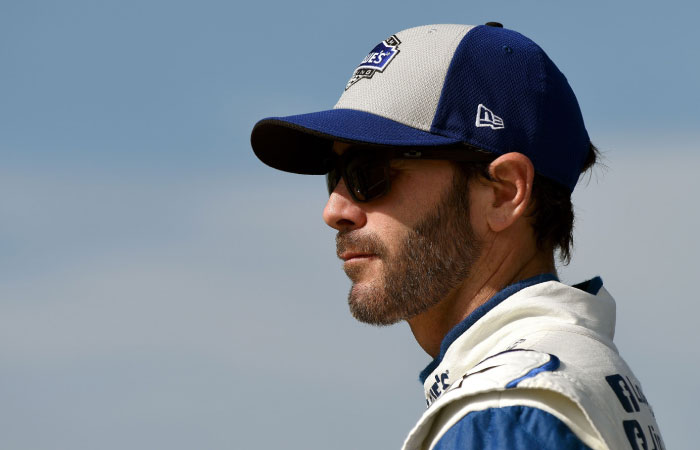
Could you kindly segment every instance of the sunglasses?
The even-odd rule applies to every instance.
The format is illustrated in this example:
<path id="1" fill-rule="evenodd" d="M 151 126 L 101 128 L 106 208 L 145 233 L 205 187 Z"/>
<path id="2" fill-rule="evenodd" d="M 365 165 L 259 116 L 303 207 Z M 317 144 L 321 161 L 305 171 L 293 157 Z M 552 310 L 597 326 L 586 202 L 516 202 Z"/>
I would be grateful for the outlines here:
<path id="1" fill-rule="evenodd" d="M 341 179 L 345 180 L 346 186 L 353 199 L 358 202 L 367 202 L 377 199 L 389 192 L 391 183 L 391 171 L 390 162 L 397 159 L 414 160 L 446 160 L 458 162 L 492 162 L 498 155 L 470 147 L 385 147 L 351 146 L 341 155 L 334 154 L 325 162 L 328 169 L 326 180 L 329 196 L 334 191 Z"/>

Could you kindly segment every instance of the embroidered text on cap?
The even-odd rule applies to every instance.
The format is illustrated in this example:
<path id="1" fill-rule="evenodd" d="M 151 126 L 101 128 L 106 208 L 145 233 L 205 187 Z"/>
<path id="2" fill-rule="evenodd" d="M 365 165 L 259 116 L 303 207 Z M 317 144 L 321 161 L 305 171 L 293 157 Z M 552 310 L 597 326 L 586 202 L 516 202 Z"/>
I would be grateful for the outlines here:
<path id="1" fill-rule="evenodd" d="M 372 78 L 375 72 L 382 72 L 399 52 L 398 46 L 401 42 L 395 35 L 393 35 L 379 44 L 367 55 L 356 69 L 351 78 L 346 85 L 345 90 L 349 89 L 351 86 L 363 78 Z"/>

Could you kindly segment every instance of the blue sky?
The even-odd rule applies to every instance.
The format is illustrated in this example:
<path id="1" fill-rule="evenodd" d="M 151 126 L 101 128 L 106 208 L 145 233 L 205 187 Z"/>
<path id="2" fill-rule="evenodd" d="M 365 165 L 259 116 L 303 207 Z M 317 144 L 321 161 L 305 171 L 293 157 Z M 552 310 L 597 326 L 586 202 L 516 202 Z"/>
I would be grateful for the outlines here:
<path id="1" fill-rule="evenodd" d="M 0 56 L 3 62 L 0 117 L 3 153 L 30 164 L 109 165 L 165 170 L 196 166 L 258 167 L 245 150 L 249 128 L 260 116 L 316 110 L 333 106 L 342 89 L 343 82 L 372 45 L 395 31 L 424 23 L 500 21 L 539 42 L 567 76 L 578 95 L 591 135 L 600 140 L 600 136 L 646 132 L 653 135 L 695 133 L 700 101 L 696 80 L 700 79 L 700 63 L 695 55 L 694 12 L 691 2 L 456 2 L 402 2 L 400 7 L 378 9 L 370 3 L 345 3 L 316 1 L 236 4 L 223 1 L 73 1 L 61 2 L 5 2 L 0 8 Z"/>
<path id="2" fill-rule="evenodd" d="M 376 329 L 353 322 L 344 303 L 348 284 L 334 255 L 333 234 L 320 220 L 325 197 L 322 179 L 278 173 L 258 163 L 248 145 L 250 129 L 262 117 L 332 108 L 356 64 L 379 41 L 402 29 L 426 23 L 499 21 L 537 41 L 565 73 L 578 96 L 591 137 L 605 151 L 607 167 L 575 191 L 578 219 L 574 260 L 560 274 L 573 283 L 600 273 L 618 302 L 617 344 L 643 383 L 669 448 L 689 448 L 697 386 L 687 381 L 698 369 L 695 292 L 700 216 L 696 211 L 700 93 L 696 4 L 689 2 L 404 2 L 380 5 L 374 2 L 253 2 L 243 5 L 222 1 L 8 1 L 0 4 L 0 251 L 0 448 L 59 449 L 397 448 L 424 405 L 416 375 L 428 361 L 405 326 Z"/>

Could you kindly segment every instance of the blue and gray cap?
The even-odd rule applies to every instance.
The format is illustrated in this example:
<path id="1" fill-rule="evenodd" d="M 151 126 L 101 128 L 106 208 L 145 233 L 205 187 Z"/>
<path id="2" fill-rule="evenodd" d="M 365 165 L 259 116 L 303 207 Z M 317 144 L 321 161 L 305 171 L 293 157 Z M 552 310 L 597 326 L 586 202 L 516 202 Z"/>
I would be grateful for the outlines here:
<path id="1" fill-rule="evenodd" d="M 565 77 L 539 46 L 519 33 L 491 23 L 485 26 L 453 25 L 427 25 L 401 31 L 375 46 L 355 70 L 338 102 L 333 109 L 307 114 L 267 118 L 258 122 L 252 131 L 251 142 L 255 154 L 267 165 L 284 171 L 306 174 L 324 174 L 328 168 L 323 166 L 333 141 L 393 146 L 455 146 L 476 147 L 497 154 L 521 152 L 530 158 L 537 172 L 562 184 L 573 190 L 589 151 L 590 142 L 576 98 Z"/>

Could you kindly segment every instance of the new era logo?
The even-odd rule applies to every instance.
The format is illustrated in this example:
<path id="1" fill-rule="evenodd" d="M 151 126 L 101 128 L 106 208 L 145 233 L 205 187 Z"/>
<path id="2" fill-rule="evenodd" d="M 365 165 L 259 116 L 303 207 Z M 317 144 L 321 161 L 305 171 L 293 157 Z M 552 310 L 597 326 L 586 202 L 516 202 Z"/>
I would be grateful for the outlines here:
<path id="1" fill-rule="evenodd" d="M 496 115 L 482 104 L 479 103 L 476 117 L 476 121 L 475 125 L 478 127 L 489 127 L 495 130 L 504 128 L 504 123 L 501 117 Z"/>

